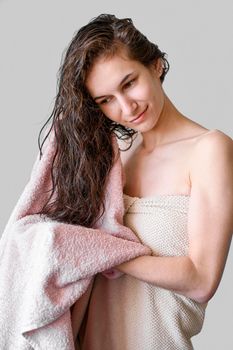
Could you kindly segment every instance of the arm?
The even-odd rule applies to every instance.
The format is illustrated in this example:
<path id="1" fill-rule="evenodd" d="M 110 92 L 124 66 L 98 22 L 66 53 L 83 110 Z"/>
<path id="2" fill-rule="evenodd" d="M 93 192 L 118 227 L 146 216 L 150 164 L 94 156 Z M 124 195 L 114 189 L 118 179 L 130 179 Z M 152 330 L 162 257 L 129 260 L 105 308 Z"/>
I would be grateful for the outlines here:
<path id="1" fill-rule="evenodd" d="M 199 141 L 194 150 L 190 169 L 191 193 L 189 208 L 188 219 L 189 251 L 187 256 L 167 257 L 143 256 L 117 266 L 120 271 L 127 273 L 141 280 L 176 292 L 200 302 L 207 302 L 214 294 L 220 282 L 224 269 L 231 241 L 233 229 L 233 143 L 231 138 L 220 132 L 209 135 Z"/>

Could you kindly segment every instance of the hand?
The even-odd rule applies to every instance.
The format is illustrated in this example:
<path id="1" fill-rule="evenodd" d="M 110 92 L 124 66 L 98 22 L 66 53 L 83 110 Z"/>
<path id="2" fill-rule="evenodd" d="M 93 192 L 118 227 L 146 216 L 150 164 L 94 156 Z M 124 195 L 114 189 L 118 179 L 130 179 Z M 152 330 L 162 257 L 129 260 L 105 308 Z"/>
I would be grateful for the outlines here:
<path id="1" fill-rule="evenodd" d="M 111 279 L 115 279 L 121 277 L 124 273 L 117 269 L 116 270 L 116 266 L 115 268 L 111 268 L 102 272 L 102 276 L 103 274 L 106 278 Z"/>

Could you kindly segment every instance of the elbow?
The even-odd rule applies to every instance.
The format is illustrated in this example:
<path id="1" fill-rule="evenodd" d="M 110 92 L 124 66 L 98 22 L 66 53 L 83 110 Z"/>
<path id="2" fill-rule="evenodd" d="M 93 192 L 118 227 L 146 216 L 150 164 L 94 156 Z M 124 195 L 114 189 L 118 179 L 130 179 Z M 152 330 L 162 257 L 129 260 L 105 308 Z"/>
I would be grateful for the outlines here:
<path id="1" fill-rule="evenodd" d="M 212 293 L 207 293 L 209 292 L 202 291 L 200 294 L 200 292 L 196 295 L 195 296 L 193 299 L 197 302 L 201 304 L 204 303 L 208 303 L 210 299 L 211 299 L 213 295 Z"/>
<path id="2" fill-rule="evenodd" d="M 192 275 L 190 272 L 191 279 L 189 280 L 190 284 L 190 286 L 192 286 L 190 293 L 190 298 L 197 302 L 201 304 L 204 303 L 208 303 L 210 300 L 214 295 L 217 289 L 219 282 L 219 281 L 214 274 L 210 275 L 210 273 L 204 273 L 200 271 L 195 267 L 196 268 L 192 269 Z M 194 267 L 193 263 L 192 268 Z"/>
<path id="3" fill-rule="evenodd" d="M 199 303 L 208 303 L 210 300 L 214 295 L 216 291 L 216 287 L 209 285 L 205 285 L 200 288 L 197 289 L 193 294 L 194 294 L 192 299 Z"/>

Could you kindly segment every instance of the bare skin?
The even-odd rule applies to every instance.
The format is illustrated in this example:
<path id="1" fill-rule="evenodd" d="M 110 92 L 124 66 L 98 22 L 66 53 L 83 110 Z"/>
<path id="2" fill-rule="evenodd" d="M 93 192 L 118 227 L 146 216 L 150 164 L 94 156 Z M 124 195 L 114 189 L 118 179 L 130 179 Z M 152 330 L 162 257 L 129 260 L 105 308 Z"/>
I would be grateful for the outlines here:
<path id="1" fill-rule="evenodd" d="M 140 137 L 133 147 L 127 153 L 121 152 L 123 166 L 125 177 L 124 192 L 130 196 L 141 197 L 152 196 L 158 194 L 186 194 L 190 196 L 188 220 L 189 251 L 187 256 L 162 257 L 154 256 L 142 256 L 119 265 L 115 267 L 123 272 L 148 283 L 176 292 L 202 303 L 210 300 L 216 291 L 221 279 L 231 242 L 233 227 L 233 143 L 231 138 L 219 130 L 209 130 L 193 121 L 180 113 L 164 92 L 159 78 L 162 72 L 162 63 L 159 59 L 150 68 L 146 68 L 138 62 L 130 60 L 120 55 L 116 55 L 111 59 L 97 61 L 88 77 L 86 85 L 92 97 L 103 96 L 96 100 L 105 115 L 111 119 L 140 132 Z M 126 81 L 126 85 L 117 85 L 120 80 L 129 72 L 133 72 L 131 78 Z M 133 123 L 133 119 L 146 109 L 144 119 L 138 124 Z"/>

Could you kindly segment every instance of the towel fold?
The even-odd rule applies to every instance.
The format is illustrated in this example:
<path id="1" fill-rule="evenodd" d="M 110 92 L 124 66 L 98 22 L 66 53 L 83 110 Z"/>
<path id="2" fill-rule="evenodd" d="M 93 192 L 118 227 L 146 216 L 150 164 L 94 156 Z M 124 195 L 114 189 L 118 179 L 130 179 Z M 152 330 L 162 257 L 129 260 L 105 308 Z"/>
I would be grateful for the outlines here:
<path id="1" fill-rule="evenodd" d="M 53 350 L 75 350 L 75 345 L 73 333 L 74 323 L 76 330 L 81 325 L 88 303 L 91 287 L 96 274 L 101 272 L 107 278 L 120 278 L 121 273 L 113 267 L 138 256 L 151 254 L 150 248 L 141 244 L 132 230 L 123 225 L 124 206 L 123 197 L 123 184 L 122 167 L 117 140 L 114 134 L 112 139 L 115 155 L 115 161 L 108 177 L 105 193 L 105 212 L 93 228 L 59 222 L 52 220 L 45 215 L 37 214 L 48 199 L 48 191 L 51 187 L 50 171 L 56 143 L 53 129 L 44 145 L 44 152 L 41 160 L 38 154 L 32 169 L 30 178 L 13 211 L 6 225 L 0 241 L 0 349 L 9 350 Z M 75 321 L 72 317 L 71 310 L 79 300 L 79 313 L 75 312 Z"/>

